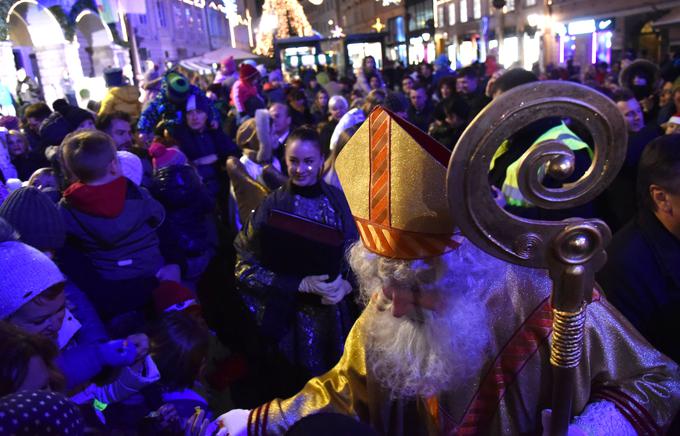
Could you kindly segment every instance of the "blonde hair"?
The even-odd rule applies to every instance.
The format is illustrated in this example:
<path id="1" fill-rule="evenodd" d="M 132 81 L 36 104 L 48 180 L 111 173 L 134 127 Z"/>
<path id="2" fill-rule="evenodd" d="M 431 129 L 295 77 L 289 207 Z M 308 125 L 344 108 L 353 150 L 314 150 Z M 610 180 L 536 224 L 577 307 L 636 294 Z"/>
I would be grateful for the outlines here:
<path id="1" fill-rule="evenodd" d="M 84 183 L 92 182 L 105 176 L 112 161 L 117 158 L 115 144 L 112 138 L 105 133 L 95 130 L 81 130 L 69 134 L 63 141 L 61 145 L 61 149 L 65 166 L 77 179 Z"/>

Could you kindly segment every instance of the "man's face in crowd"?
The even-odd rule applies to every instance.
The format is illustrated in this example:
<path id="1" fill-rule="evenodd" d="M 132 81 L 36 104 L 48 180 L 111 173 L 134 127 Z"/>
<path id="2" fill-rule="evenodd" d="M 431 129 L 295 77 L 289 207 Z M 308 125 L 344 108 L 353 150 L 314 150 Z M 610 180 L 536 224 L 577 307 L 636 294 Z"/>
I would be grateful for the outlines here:
<path id="1" fill-rule="evenodd" d="M 347 107 L 341 102 L 337 101 L 333 105 L 329 107 L 329 111 L 332 118 L 339 121 L 342 117 L 347 111 Z"/>
<path id="2" fill-rule="evenodd" d="M 402 79 L 402 90 L 405 94 L 409 95 L 411 90 L 413 87 L 413 81 L 410 77 L 406 77 Z"/>
<path id="3" fill-rule="evenodd" d="M 129 151 L 133 144 L 132 130 L 129 122 L 121 119 L 114 119 L 106 133 L 112 137 L 116 145 L 117 150 L 122 151 Z"/>
<path id="4" fill-rule="evenodd" d="M 432 75 L 432 71 L 431 67 L 427 64 L 423 64 L 420 69 L 421 74 L 423 77 L 428 78 Z"/>
<path id="5" fill-rule="evenodd" d="M 633 98 L 626 101 L 620 101 L 616 103 L 617 107 L 622 115 L 623 115 L 630 133 L 638 133 L 644 126 L 644 119 L 641 108 L 637 100 Z"/>
<path id="6" fill-rule="evenodd" d="M 204 111 L 195 109 L 187 112 L 187 123 L 190 128 L 195 131 L 200 131 L 206 128 L 208 118 L 208 114 Z"/>
<path id="7" fill-rule="evenodd" d="M 290 128 L 291 120 L 286 106 L 281 104 L 274 104 L 269 108 L 269 112 L 272 119 L 272 129 L 274 133 L 278 136 L 285 134 Z"/>
<path id="8" fill-rule="evenodd" d="M 475 92 L 477 88 L 477 82 L 475 78 L 464 76 L 457 78 L 457 87 L 459 91 L 464 94 L 471 94 Z"/>
<path id="9" fill-rule="evenodd" d="M 410 100 L 413 107 L 418 111 L 423 110 L 427 101 L 427 96 L 424 88 L 420 88 L 416 89 L 412 89 L 410 93 Z"/>
<path id="10" fill-rule="evenodd" d="M 676 134 L 676 133 L 680 133 L 680 124 L 672 123 L 668 123 L 666 126 L 664 133 L 667 135 Z"/>
<path id="11" fill-rule="evenodd" d="M 37 134 L 39 132 L 39 128 L 44 119 L 32 117 L 28 117 L 26 121 L 27 121 L 27 127 L 32 131 Z"/>
<path id="12" fill-rule="evenodd" d="M 24 305 L 9 317 L 9 321 L 26 332 L 40 335 L 56 341 L 60 329 L 62 325 L 65 313 L 65 305 L 66 301 L 65 294 L 62 290 L 55 298 L 51 299 L 39 296 Z"/>

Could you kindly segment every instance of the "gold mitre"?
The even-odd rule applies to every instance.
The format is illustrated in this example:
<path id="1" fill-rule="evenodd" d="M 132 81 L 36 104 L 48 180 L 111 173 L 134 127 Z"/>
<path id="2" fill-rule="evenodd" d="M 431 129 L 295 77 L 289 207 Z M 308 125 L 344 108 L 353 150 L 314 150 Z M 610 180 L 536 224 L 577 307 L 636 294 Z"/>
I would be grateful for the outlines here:
<path id="1" fill-rule="evenodd" d="M 446 193 L 446 172 L 451 153 L 445 147 L 410 123 L 384 108 L 377 106 L 347 143 L 336 159 L 335 168 L 354 217 L 362 240 L 368 250 L 385 257 L 400 259 L 419 259 L 441 255 L 458 247 L 460 243 L 453 238 L 454 223 L 449 211 Z"/>

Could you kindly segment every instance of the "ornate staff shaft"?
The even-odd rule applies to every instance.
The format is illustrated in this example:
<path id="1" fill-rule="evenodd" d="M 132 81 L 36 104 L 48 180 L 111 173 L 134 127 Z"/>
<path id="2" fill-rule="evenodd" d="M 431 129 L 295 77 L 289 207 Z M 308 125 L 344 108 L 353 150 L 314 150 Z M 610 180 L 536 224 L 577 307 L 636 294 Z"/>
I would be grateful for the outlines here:
<path id="1" fill-rule="evenodd" d="M 534 121 L 557 116 L 573 119 L 589 129 L 594 143 L 594 159 L 588 171 L 576 182 L 564 184 L 561 188 L 547 188 L 541 183 L 543 174 L 562 180 L 570 176 L 574 169 L 574 154 L 564 142 L 554 140 L 542 142 L 532 147 L 520 167 L 519 178 L 520 193 L 533 205 L 548 209 L 570 208 L 590 201 L 603 191 L 616 175 L 625 158 L 627 138 L 625 122 L 613 102 L 603 95 L 587 87 L 569 82 L 546 81 L 523 85 L 505 93 L 480 113 L 466 130 L 455 147 L 448 169 L 447 184 L 449 204 L 454 220 L 468 239 L 489 254 L 512 263 L 534 268 L 548 269 L 552 281 L 551 304 L 553 308 L 553 330 L 550 360 L 554 371 L 551 434 L 565 435 L 570 419 L 575 370 L 581 358 L 587 304 L 591 299 L 595 271 L 601 267 L 607 257 L 603 249 L 612 237 L 608 227 L 601 220 L 576 218 L 558 222 L 523 219 L 505 212 L 493 200 L 487 176 L 493 154 L 503 141 Z"/>

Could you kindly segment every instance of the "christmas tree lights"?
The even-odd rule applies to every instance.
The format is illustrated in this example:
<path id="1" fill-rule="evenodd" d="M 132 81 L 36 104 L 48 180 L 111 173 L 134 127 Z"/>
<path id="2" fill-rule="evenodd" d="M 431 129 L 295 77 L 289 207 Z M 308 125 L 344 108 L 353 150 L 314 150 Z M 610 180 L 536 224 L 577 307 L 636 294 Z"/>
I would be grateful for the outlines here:
<path id="1" fill-rule="evenodd" d="M 274 36 L 278 39 L 282 39 L 294 36 L 312 36 L 312 28 L 305 14 L 302 6 L 298 0 L 265 0 L 261 19 L 256 39 L 255 53 L 264 56 L 272 56 L 274 51 Z"/>

